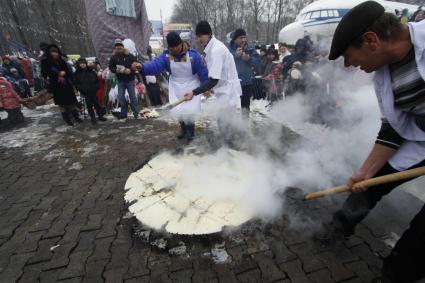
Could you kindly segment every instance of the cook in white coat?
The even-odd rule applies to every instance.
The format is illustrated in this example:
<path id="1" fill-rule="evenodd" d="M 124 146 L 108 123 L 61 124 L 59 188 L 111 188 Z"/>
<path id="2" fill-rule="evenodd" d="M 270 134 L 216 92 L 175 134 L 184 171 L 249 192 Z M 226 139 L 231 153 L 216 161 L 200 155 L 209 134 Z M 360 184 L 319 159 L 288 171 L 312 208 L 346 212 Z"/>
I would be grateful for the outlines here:
<path id="1" fill-rule="evenodd" d="M 240 96 L 242 95 L 242 91 L 235 63 L 233 56 L 224 44 L 213 36 L 211 27 L 207 21 L 202 21 L 197 24 L 196 31 L 196 35 L 200 43 L 204 47 L 205 59 L 208 69 L 209 79 L 199 87 L 186 93 L 185 97 L 189 101 L 198 97 L 200 93 L 205 93 L 213 89 L 219 105 L 219 110 L 217 111 L 218 125 L 223 138 L 227 141 L 231 138 L 234 128 L 232 125 L 232 117 L 240 100 Z"/>
<path id="2" fill-rule="evenodd" d="M 169 101 L 172 103 L 184 97 L 185 93 L 199 87 L 203 83 L 208 82 L 208 71 L 204 62 L 201 56 L 196 50 L 189 48 L 189 46 L 181 40 L 180 36 L 175 32 L 170 32 L 167 37 L 168 50 L 164 51 L 160 56 L 155 58 L 154 60 L 143 65 L 143 75 L 157 75 L 166 70 L 170 73 L 169 82 Z M 181 128 L 181 133 L 178 138 L 185 138 L 190 141 L 194 138 L 194 120 L 196 116 L 201 110 L 201 97 L 198 96 L 190 101 L 187 101 L 177 106 L 172 110 L 179 120 Z"/>
<path id="3" fill-rule="evenodd" d="M 402 24 L 395 15 L 385 12 L 385 8 L 376 1 L 366 1 L 354 7 L 341 19 L 334 34 L 329 59 L 334 60 L 343 55 L 346 67 L 355 66 L 368 73 L 375 71 L 375 90 L 383 119 L 381 129 L 375 142 L 367 158 L 357 172 L 346 183 L 352 192 L 342 206 L 335 214 L 332 223 L 325 224 L 326 232 L 318 235 L 321 239 L 334 240 L 339 237 L 353 234 L 358 223 L 363 220 L 382 198 L 408 180 L 392 182 L 367 188 L 359 182 L 374 177 L 378 177 L 408 169 L 425 166 L 425 102 L 423 98 L 425 94 L 425 22 Z M 425 277 L 425 204 L 411 221 L 408 229 L 403 233 L 391 252 L 383 261 L 382 277 L 371 282 L 418 282 Z"/>

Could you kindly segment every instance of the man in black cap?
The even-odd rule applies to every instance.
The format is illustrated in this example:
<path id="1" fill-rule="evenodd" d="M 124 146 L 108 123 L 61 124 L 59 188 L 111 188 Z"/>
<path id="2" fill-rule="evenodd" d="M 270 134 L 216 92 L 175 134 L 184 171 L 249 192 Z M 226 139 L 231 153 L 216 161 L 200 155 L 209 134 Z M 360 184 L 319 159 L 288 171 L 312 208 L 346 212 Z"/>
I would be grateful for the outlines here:
<path id="1" fill-rule="evenodd" d="M 203 93 L 203 90 L 197 91 L 202 83 L 208 82 L 208 70 L 200 54 L 195 50 L 190 48 L 188 44 L 183 42 L 179 34 L 175 32 L 169 32 L 166 37 L 167 41 L 168 49 L 153 60 L 139 67 L 143 70 L 143 75 L 157 75 L 164 71 L 168 71 L 170 75 L 169 80 L 169 101 L 172 103 L 184 98 L 187 92 L 193 91 L 197 94 Z M 185 139 L 190 142 L 195 138 L 195 119 L 201 110 L 201 96 L 199 95 L 173 108 L 172 112 L 179 120 L 181 131 L 177 138 L 181 139 Z"/>
<path id="2" fill-rule="evenodd" d="M 316 236 L 323 240 L 335 239 L 336 236 L 348 236 L 354 233 L 356 225 L 365 218 L 381 198 L 406 181 L 399 181 L 388 184 L 371 187 L 367 189 L 357 183 L 363 180 L 425 165 L 425 58 L 424 54 L 425 40 L 425 23 L 409 23 L 403 26 L 395 15 L 385 12 L 384 7 L 373 1 L 367 1 L 353 8 L 343 17 L 334 34 L 329 59 L 334 60 L 343 55 L 345 67 L 354 66 L 368 73 L 375 72 L 374 80 L 376 93 L 382 114 L 382 125 L 374 146 L 366 160 L 358 171 L 349 180 L 347 184 L 353 192 L 334 216 L 333 222 L 326 225 L 327 231 Z M 414 218 L 395 246 L 391 253 L 384 261 L 382 282 L 414 282 L 425 275 L 425 205 Z"/>
<path id="3" fill-rule="evenodd" d="M 256 51 L 254 47 L 249 45 L 247 41 L 247 35 L 244 29 L 238 29 L 234 31 L 232 40 L 229 45 L 229 49 L 233 55 L 241 84 L 242 89 L 241 104 L 242 110 L 245 115 L 249 117 L 250 105 L 250 100 L 253 95 L 254 87 L 254 69 L 259 69 L 261 62 L 259 55 Z"/>
<path id="4" fill-rule="evenodd" d="M 188 92 L 185 96 L 187 100 L 191 100 L 200 94 L 208 91 L 213 90 L 216 97 L 214 109 L 217 117 L 217 122 L 221 137 L 224 143 L 231 145 L 235 142 L 234 138 L 236 130 L 234 115 L 237 106 L 240 102 L 240 98 L 242 94 L 242 90 L 233 56 L 225 44 L 218 40 L 213 34 L 210 24 L 206 21 L 200 21 L 196 27 L 196 35 L 200 45 L 204 48 L 205 60 L 208 70 L 208 81 L 204 82 L 200 87 L 192 91 Z"/>
<path id="5" fill-rule="evenodd" d="M 124 46 L 122 40 L 116 39 L 114 43 L 114 54 L 111 58 L 109 64 L 109 68 L 111 72 L 116 74 L 118 82 L 118 98 L 120 103 L 121 111 L 119 119 L 127 119 L 127 102 L 125 96 L 126 89 L 129 95 L 131 107 L 135 119 L 138 119 L 138 105 L 135 90 L 135 69 L 133 65 L 136 61 L 136 57 L 129 52 Z"/>

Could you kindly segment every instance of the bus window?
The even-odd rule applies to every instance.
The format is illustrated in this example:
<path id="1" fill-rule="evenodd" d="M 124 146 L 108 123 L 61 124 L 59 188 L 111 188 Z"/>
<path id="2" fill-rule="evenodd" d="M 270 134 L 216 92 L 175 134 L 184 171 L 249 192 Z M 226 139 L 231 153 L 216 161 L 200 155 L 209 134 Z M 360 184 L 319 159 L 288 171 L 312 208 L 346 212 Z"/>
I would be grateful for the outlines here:
<path id="1" fill-rule="evenodd" d="M 324 10 L 320 11 L 320 16 L 321 18 L 325 18 L 329 17 L 328 12 L 327 10 Z"/>

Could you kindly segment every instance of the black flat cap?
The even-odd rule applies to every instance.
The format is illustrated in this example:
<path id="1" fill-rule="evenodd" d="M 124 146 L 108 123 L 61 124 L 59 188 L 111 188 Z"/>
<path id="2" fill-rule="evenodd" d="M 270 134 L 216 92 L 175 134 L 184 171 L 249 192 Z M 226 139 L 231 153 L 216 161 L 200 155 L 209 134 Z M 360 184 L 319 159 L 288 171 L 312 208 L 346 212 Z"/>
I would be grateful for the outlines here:
<path id="1" fill-rule="evenodd" d="M 383 6 L 378 3 L 374 1 L 366 1 L 356 6 L 350 10 L 347 14 L 343 16 L 336 29 L 333 38 L 329 58 L 330 60 L 334 60 L 341 56 L 353 41 L 364 33 L 368 27 L 370 27 L 378 18 L 384 14 L 385 10 Z"/>

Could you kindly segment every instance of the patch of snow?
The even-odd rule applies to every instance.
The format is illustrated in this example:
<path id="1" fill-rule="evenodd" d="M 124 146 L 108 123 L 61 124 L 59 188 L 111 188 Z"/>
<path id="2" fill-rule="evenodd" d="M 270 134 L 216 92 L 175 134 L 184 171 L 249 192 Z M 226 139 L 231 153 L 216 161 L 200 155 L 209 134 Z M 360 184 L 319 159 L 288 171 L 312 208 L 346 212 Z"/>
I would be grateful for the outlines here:
<path id="1" fill-rule="evenodd" d="M 55 149 L 51 151 L 48 154 L 43 157 L 43 160 L 50 161 L 51 161 L 60 157 L 62 157 L 66 155 L 66 154 L 63 150 Z"/>
<path id="2" fill-rule="evenodd" d="M 169 251 L 168 251 L 170 255 L 174 255 L 179 256 L 186 255 L 187 253 L 187 248 L 184 242 L 179 242 L 179 245 L 173 248 L 169 249 Z"/>
<path id="3" fill-rule="evenodd" d="M 79 162 L 75 162 L 75 164 L 74 162 L 68 170 L 81 170 L 83 167 L 81 163 Z"/>
<path id="4" fill-rule="evenodd" d="M 106 145 L 100 145 L 96 143 L 86 143 L 85 147 L 83 149 L 82 147 L 83 153 L 82 152 L 81 157 L 88 157 L 95 154 L 105 154 L 109 151 L 110 147 Z"/>
<path id="5" fill-rule="evenodd" d="M 55 131 L 60 133 L 64 133 L 71 129 L 71 127 L 67 125 L 63 125 L 58 127 L 57 127 L 54 129 Z"/>
<path id="6" fill-rule="evenodd" d="M 133 214 L 131 212 L 127 212 L 122 218 L 123 219 L 129 219 L 133 217 Z"/>
<path id="7" fill-rule="evenodd" d="M 51 247 L 50 246 L 50 251 L 53 251 L 61 245 L 56 245 Z"/>
<path id="8" fill-rule="evenodd" d="M 156 239 L 155 241 L 151 242 L 151 245 L 154 246 L 158 247 L 160 249 L 166 249 L 167 245 L 167 240 L 166 240 L 162 238 L 160 239 Z"/>
<path id="9" fill-rule="evenodd" d="M 218 264 L 222 264 L 227 263 L 230 261 L 230 258 L 226 250 L 225 249 L 225 244 L 224 242 L 220 244 L 216 244 L 212 250 L 211 248 L 211 253 L 214 263 Z"/>

